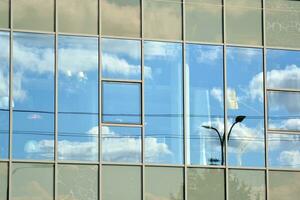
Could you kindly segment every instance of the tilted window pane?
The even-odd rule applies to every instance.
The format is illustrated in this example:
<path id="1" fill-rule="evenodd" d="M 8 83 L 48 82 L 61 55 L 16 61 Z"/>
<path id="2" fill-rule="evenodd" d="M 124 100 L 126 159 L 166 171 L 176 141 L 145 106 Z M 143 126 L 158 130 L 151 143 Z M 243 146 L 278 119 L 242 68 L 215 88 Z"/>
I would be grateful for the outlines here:
<path id="1" fill-rule="evenodd" d="M 9 155 L 9 111 L 4 110 L 0 110 L 0 159 L 7 159 Z"/>
<path id="2" fill-rule="evenodd" d="M 175 43 L 153 42 L 145 42 L 144 46 L 145 60 L 145 81 L 144 79 L 145 90 L 145 160 L 149 163 L 179 164 L 183 162 L 183 114 L 182 73 L 183 69 L 182 64 L 182 45 Z"/>
<path id="3" fill-rule="evenodd" d="M 178 200 L 183 200 L 183 169 L 179 168 L 161 167 L 146 167 L 145 172 L 145 199 L 148 200 L 158 199 L 171 200 L 175 199 Z"/>
<path id="4" fill-rule="evenodd" d="M 168 39 L 173 40 L 181 40 L 182 34 L 182 12 L 181 3 L 176 1 L 172 2 L 173 1 L 148 0 L 144 0 L 144 36 L 148 38 Z"/>
<path id="5" fill-rule="evenodd" d="M 268 128 L 270 129 L 287 130 L 295 130 L 299 131 L 300 129 L 300 93 L 296 92 L 277 92 L 273 91 L 275 92 L 268 92 Z"/>
<path id="6" fill-rule="evenodd" d="M 24 199 L 39 200 L 53 200 L 53 185 L 54 187 L 53 179 L 54 175 L 53 171 L 54 167 L 50 164 L 33 164 L 13 163 L 12 170 L 12 176 L 11 199 L 14 200 Z"/>
<path id="7" fill-rule="evenodd" d="M 300 89 L 300 51 L 277 50 L 268 49 L 267 52 L 267 84 L 268 88 L 287 89 Z"/>
<path id="8" fill-rule="evenodd" d="M 0 200 L 7 200 L 8 183 L 8 164 L 6 163 L 0 163 Z"/>
<path id="9" fill-rule="evenodd" d="M 225 181 L 224 170 L 218 169 L 205 169 L 193 168 L 189 168 L 188 170 L 187 189 L 188 187 L 187 192 L 188 200 L 197 200 L 201 199 L 218 200 L 224 200 L 225 198 Z"/>
<path id="10" fill-rule="evenodd" d="M 101 136 L 102 134 L 102 157 L 103 161 L 113 162 L 136 163 L 141 162 L 141 128 L 129 127 L 125 127 L 103 126 Z"/>
<path id="11" fill-rule="evenodd" d="M 133 83 L 124 83 L 104 82 L 102 86 L 103 87 L 102 94 L 102 122 L 121 123 L 126 123 L 141 124 L 141 85 Z"/>
<path id="12" fill-rule="evenodd" d="M 211 4 L 186 3 L 185 7 L 186 17 L 186 40 L 190 41 L 213 42 L 222 42 L 222 6 L 210 5 Z"/>
<path id="13" fill-rule="evenodd" d="M 106 39 L 102 39 L 102 78 L 123 79 L 130 79 L 141 80 L 141 45 L 140 41 L 132 40 L 108 39 L 104 38 Z"/>
<path id="14" fill-rule="evenodd" d="M 264 166 L 264 112 L 263 81 L 263 57 L 261 49 L 228 47 L 227 50 L 227 86 L 228 124 L 228 142 L 229 164 L 237 166 Z"/>
<path id="15" fill-rule="evenodd" d="M 98 0 L 58 0 L 58 31 L 61 32 L 75 33 L 90 34 L 98 34 Z"/>
<path id="16" fill-rule="evenodd" d="M 186 88 L 187 94 L 187 102 L 189 105 L 186 112 L 189 118 L 189 123 L 187 132 L 188 146 L 188 163 L 192 164 L 211 165 L 215 165 L 224 164 L 224 151 L 222 157 L 222 145 L 219 139 L 219 133 L 221 137 L 224 131 L 223 100 L 223 48 L 220 46 L 196 45 L 188 44 L 186 47 L 186 80 L 188 84 L 188 88 Z M 210 128 L 216 128 L 216 131 Z"/>
<path id="17" fill-rule="evenodd" d="M 58 155 L 60 160 L 98 160 L 98 39 L 91 37 L 81 37 L 59 36 L 58 41 L 58 141 Z"/>
<path id="18" fill-rule="evenodd" d="M 300 189 L 299 191 L 300 185 L 300 181 L 299 183 L 300 177 L 300 173 L 298 172 L 277 171 L 270 171 L 269 174 L 269 198 L 273 200 L 286 200 L 299 199 L 300 193 Z"/>
<path id="19" fill-rule="evenodd" d="M 42 31 L 54 31 L 54 0 L 18 0 L 13 2 L 13 24 L 15 29 L 41 30 Z"/>
<path id="20" fill-rule="evenodd" d="M 266 41 L 268 46 L 283 47 L 300 48 L 300 32 L 299 28 L 300 24 L 300 1 L 294 0 L 267 0 L 266 3 Z"/>
<path id="21" fill-rule="evenodd" d="M 270 134 L 270 132 L 268 136 L 269 152 L 268 156 L 269 160 L 269 164 L 271 167 L 286 168 L 300 168 L 300 134 L 296 135 L 297 134 L 283 134 L 285 133 L 277 134 Z"/>
<path id="22" fill-rule="evenodd" d="M 265 172 L 256 170 L 257 171 L 245 170 L 229 170 L 229 198 L 232 200 L 264 200 L 265 198 Z"/>
<path id="23" fill-rule="evenodd" d="M 262 45 L 262 10 L 259 8 L 253 8 L 251 7 L 247 8 L 236 6 L 232 6 L 228 5 L 226 8 L 226 42 L 229 43 L 235 44 L 258 45 Z M 249 2 L 251 1 L 246 1 Z"/>
<path id="24" fill-rule="evenodd" d="M 105 200 L 118 200 L 122 199 L 131 200 L 140 200 L 142 199 L 142 195 L 141 193 L 142 189 L 141 182 L 141 168 L 139 167 L 127 166 L 110 166 L 107 165 L 103 166 L 102 177 L 102 184 L 103 182 L 102 191 L 102 199 Z"/>
<path id="25" fill-rule="evenodd" d="M 9 0 L 0 0 L 0 27 L 3 28 L 9 28 Z"/>
<path id="26" fill-rule="evenodd" d="M 72 199 L 81 200 L 98 200 L 98 189 L 99 191 L 98 182 L 98 166 L 90 165 L 73 165 L 58 165 L 57 186 L 57 199 L 60 200 Z"/>
<path id="27" fill-rule="evenodd" d="M 140 15 L 140 0 L 101 0 L 101 20 L 102 27 L 101 27 L 103 35 L 124 36 L 131 37 L 140 37 L 140 28 L 141 24 Z"/>
<path id="28" fill-rule="evenodd" d="M 13 85 L 13 102 L 14 106 L 13 121 L 13 157 L 20 159 L 53 159 L 54 119 L 54 36 L 42 34 L 20 33 L 14 33 L 14 49 L 13 62 L 14 66 Z"/>

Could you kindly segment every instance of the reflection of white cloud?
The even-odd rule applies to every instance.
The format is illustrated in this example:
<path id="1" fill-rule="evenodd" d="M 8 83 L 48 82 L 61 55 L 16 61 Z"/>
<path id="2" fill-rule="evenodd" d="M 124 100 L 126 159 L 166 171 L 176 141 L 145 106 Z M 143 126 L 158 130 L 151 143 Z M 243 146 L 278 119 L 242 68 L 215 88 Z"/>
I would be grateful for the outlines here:
<path id="1" fill-rule="evenodd" d="M 238 109 L 238 100 L 239 100 L 234 89 L 228 87 L 227 90 L 227 98 L 228 108 L 231 109 Z M 210 91 L 210 93 L 214 99 L 215 98 L 223 107 L 223 89 L 216 87 Z"/>
<path id="2" fill-rule="evenodd" d="M 223 100 L 223 90 L 220 88 L 213 88 L 210 92 L 210 93 L 212 96 L 213 97 L 217 100 L 222 104 Z"/>
<path id="3" fill-rule="evenodd" d="M 299 167 L 300 165 L 300 151 L 298 150 L 293 150 L 289 151 L 282 151 L 279 156 L 278 161 L 279 159 L 280 163 L 284 164 L 286 166 Z"/>
<path id="4" fill-rule="evenodd" d="M 204 48 L 206 49 L 199 48 L 197 52 L 197 62 L 200 63 L 211 63 L 216 62 L 216 60 L 220 59 L 220 56 L 222 56 L 222 48 L 218 48 L 214 47 L 215 48 Z M 214 65 L 217 66 L 219 65 Z"/>
<path id="5" fill-rule="evenodd" d="M 178 56 L 179 53 L 181 49 L 181 46 L 177 44 L 173 43 L 159 42 L 146 42 L 145 47 L 145 59 L 148 60 L 155 59 L 161 57 L 170 57 L 172 58 Z"/>
<path id="6" fill-rule="evenodd" d="M 273 129 L 290 130 L 300 130 L 300 119 L 294 118 L 296 119 L 292 119 L 284 120 L 280 121 L 280 123 L 272 123 L 272 121 L 269 125 L 270 128 Z"/>
<path id="7" fill-rule="evenodd" d="M 42 116 L 38 114 L 34 113 L 35 114 L 32 114 L 28 116 L 27 115 L 27 119 L 33 120 L 37 120 L 42 119 Z"/>
<path id="8" fill-rule="evenodd" d="M 253 62 L 253 59 L 261 56 L 261 51 L 254 48 L 242 48 L 242 50 L 241 50 L 234 48 L 228 48 L 226 52 L 227 54 L 227 58 L 234 61 L 237 60 L 242 60 L 244 64 L 245 63 L 249 63 Z"/>

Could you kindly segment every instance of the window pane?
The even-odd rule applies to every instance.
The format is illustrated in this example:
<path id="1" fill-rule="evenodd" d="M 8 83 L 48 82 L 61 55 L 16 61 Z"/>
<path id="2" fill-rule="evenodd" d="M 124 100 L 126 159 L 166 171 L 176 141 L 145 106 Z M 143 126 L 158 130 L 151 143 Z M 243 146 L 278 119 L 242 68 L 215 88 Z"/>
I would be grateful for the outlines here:
<path id="1" fill-rule="evenodd" d="M 300 181 L 299 183 L 300 177 L 300 173 L 298 172 L 290 172 L 270 171 L 269 174 L 269 186 L 269 191 L 270 196 L 269 198 L 273 200 L 285 200 L 298 199 L 300 195 L 300 189 L 299 191 L 300 185 Z"/>
<path id="2" fill-rule="evenodd" d="M 259 8 L 232 6 L 228 5 L 226 8 L 226 20 L 227 42 L 232 43 L 252 45 L 262 45 L 262 10 Z M 246 2 L 252 2 L 251 0 Z"/>
<path id="3" fill-rule="evenodd" d="M 58 28 L 59 32 L 69 32 L 73 33 L 92 34 L 98 34 L 98 0 L 58 0 Z"/>
<path id="4" fill-rule="evenodd" d="M 188 44 L 186 48 L 186 78 L 189 88 L 186 89 L 189 95 L 187 99 L 189 106 L 187 111 L 189 119 L 189 123 L 187 127 L 188 141 L 189 150 L 188 159 L 189 164 L 214 165 L 225 164 L 221 162 L 223 157 L 221 153 L 222 147 L 218 134 L 223 135 L 224 130 L 223 101 L 223 48 L 219 46 L 196 45 Z M 209 126 L 217 129 L 217 132 L 212 129 L 210 129 L 206 126 Z"/>
<path id="5" fill-rule="evenodd" d="M 54 36 L 42 34 L 18 33 L 14 33 L 14 55 L 13 59 L 14 67 L 14 74 L 13 97 L 14 111 L 13 115 L 14 119 L 13 124 L 13 157 L 19 159 L 53 159 L 54 119 Z"/>
<path id="6" fill-rule="evenodd" d="M 103 102 L 102 100 L 103 105 L 102 118 L 103 122 L 120 123 L 128 123 L 141 124 L 141 88 L 140 84 L 124 83 L 103 82 Z"/>
<path id="7" fill-rule="evenodd" d="M 269 49 L 267 51 L 267 82 L 268 88 L 277 88 L 296 89 L 300 89 L 300 51 L 275 50 Z"/>
<path id="8" fill-rule="evenodd" d="M 102 39 L 102 78 L 126 79 L 130 79 L 141 80 L 141 45 L 140 41 L 131 40 L 109 39 Z"/>
<path id="9" fill-rule="evenodd" d="M 102 15 L 101 13 L 102 25 L 102 34 L 107 35 L 121 36 L 136 37 L 140 37 L 140 0 L 101 0 L 101 7 Z"/>
<path id="10" fill-rule="evenodd" d="M 264 166 L 264 127 L 263 76 L 263 58 L 261 49 L 247 48 L 241 48 L 229 47 L 227 50 L 227 88 L 228 118 L 228 140 L 229 164 L 237 166 Z M 244 120 L 242 116 L 245 116 Z"/>
<path id="11" fill-rule="evenodd" d="M 175 199 L 178 200 L 183 200 L 183 169 L 179 168 L 156 167 L 146 167 L 145 172 L 145 199 L 148 200 L 158 199 L 171 200 Z"/>
<path id="12" fill-rule="evenodd" d="M 166 1 L 154 0 L 144 0 L 144 33 L 145 37 L 149 38 L 170 39 L 177 40 L 181 40 L 182 34 L 181 3 L 179 2 Z"/>
<path id="13" fill-rule="evenodd" d="M 299 131 L 300 129 L 300 93 L 292 92 L 268 92 L 268 128 L 270 129 L 289 130 L 295 130 Z"/>
<path id="14" fill-rule="evenodd" d="M 102 157 L 103 161 L 114 162 L 131 162 L 136 163 L 141 162 L 141 128 L 127 127 L 123 127 L 104 126 L 102 129 Z"/>
<path id="15" fill-rule="evenodd" d="M 7 163 L 0 163 L 0 200 L 7 200 L 7 196 L 8 182 L 8 167 Z"/>
<path id="16" fill-rule="evenodd" d="M 181 44 L 174 43 L 152 42 L 145 42 L 144 46 L 145 58 L 145 72 L 151 74 L 151 76 L 145 75 L 144 83 L 145 87 L 145 134 L 146 138 L 145 143 L 145 160 L 149 163 L 166 163 L 179 164 L 183 162 L 183 125 L 182 78 L 182 48 Z"/>
<path id="17" fill-rule="evenodd" d="M 266 33 L 267 45 L 271 46 L 282 47 L 291 47 L 300 48 L 300 35 L 299 31 L 300 15 L 300 1 L 296 0 L 291 1 L 285 0 L 267 0 L 266 3 Z"/>
<path id="18" fill-rule="evenodd" d="M 103 200 L 118 200 L 122 199 L 131 200 L 141 200 L 141 192 L 142 188 L 141 183 L 141 171 L 140 167 L 124 166 L 103 166 L 102 177 L 103 188 L 102 192 L 103 192 L 102 196 Z"/>
<path id="19" fill-rule="evenodd" d="M 0 93 L 0 109 L 3 109 L 8 110 L 9 108 L 9 51 L 10 45 L 9 32 L 2 32 L 1 30 L 0 35 L 0 82 L 1 86 Z"/>
<path id="20" fill-rule="evenodd" d="M 3 28 L 9 28 L 9 0 L 0 0 L 0 27 Z"/>
<path id="21" fill-rule="evenodd" d="M 189 2 L 194 3 L 200 3 L 207 4 L 218 5 L 222 5 L 222 0 L 185 0 L 186 3 L 191 3 Z"/>
<path id="22" fill-rule="evenodd" d="M 247 7 L 260 8 L 262 7 L 262 0 L 250 0 L 252 1 L 246 0 L 226 0 L 226 5 L 231 6 Z"/>
<path id="23" fill-rule="evenodd" d="M 5 110 L 0 110 L 0 159 L 6 159 L 8 158 L 9 146 L 9 112 Z"/>
<path id="24" fill-rule="evenodd" d="M 58 126 L 58 155 L 60 160 L 98 160 L 98 39 L 90 37 L 81 37 L 59 36 L 58 41 Z"/>
<path id="25" fill-rule="evenodd" d="M 12 187 L 11 196 L 12 200 L 24 199 L 39 200 L 49 200 L 53 199 L 53 184 L 54 186 L 53 179 L 54 176 L 53 171 L 53 165 L 43 164 L 30 164 L 14 163 L 12 169 Z"/>
<path id="26" fill-rule="evenodd" d="M 13 20 L 14 28 L 17 29 L 40 30 L 43 31 L 54 31 L 54 0 L 18 0 L 13 2 Z"/>
<path id="27" fill-rule="evenodd" d="M 187 192 L 188 200 L 197 200 L 201 199 L 218 200 L 224 200 L 225 198 L 225 184 L 224 170 L 216 169 L 205 169 L 189 168 L 188 171 L 188 183 L 187 188 L 188 186 Z"/>
<path id="28" fill-rule="evenodd" d="M 269 152 L 268 156 L 269 160 L 269 165 L 273 167 L 294 168 L 300 168 L 300 133 L 299 135 L 289 134 L 270 134 L 269 132 L 268 136 Z"/>
<path id="29" fill-rule="evenodd" d="M 98 166 L 88 165 L 58 165 L 58 176 L 57 181 L 58 189 L 58 200 L 74 199 L 79 200 L 98 200 Z"/>
<path id="30" fill-rule="evenodd" d="M 194 3 L 186 3 L 185 7 L 186 15 L 186 39 L 190 41 L 214 42 L 222 42 L 222 7 L 220 6 L 211 5 L 206 3 L 202 4 Z"/>
<path id="31" fill-rule="evenodd" d="M 229 196 L 231 200 L 242 200 L 240 199 L 247 200 L 264 200 L 265 198 L 265 172 L 263 171 L 238 170 L 237 170 L 229 170 Z"/>

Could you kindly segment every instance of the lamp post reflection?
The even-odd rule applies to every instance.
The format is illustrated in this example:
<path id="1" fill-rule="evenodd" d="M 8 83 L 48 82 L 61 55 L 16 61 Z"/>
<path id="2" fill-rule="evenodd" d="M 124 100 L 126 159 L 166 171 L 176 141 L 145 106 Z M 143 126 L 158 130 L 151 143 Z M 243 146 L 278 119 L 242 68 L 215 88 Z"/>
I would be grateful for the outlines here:
<path id="1" fill-rule="evenodd" d="M 224 165 L 224 145 L 226 137 L 226 134 L 223 134 L 223 138 L 217 128 L 210 126 L 204 125 L 201 127 L 208 129 L 214 130 L 217 134 L 220 142 L 221 152 L 221 165 Z M 233 127 L 237 124 L 242 122 L 246 117 L 241 115 L 242 116 L 237 116 L 235 119 L 235 121 L 231 126 L 228 133 L 227 137 L 227 141 L 229 140 L 231 132 L 232 132 Z"/>

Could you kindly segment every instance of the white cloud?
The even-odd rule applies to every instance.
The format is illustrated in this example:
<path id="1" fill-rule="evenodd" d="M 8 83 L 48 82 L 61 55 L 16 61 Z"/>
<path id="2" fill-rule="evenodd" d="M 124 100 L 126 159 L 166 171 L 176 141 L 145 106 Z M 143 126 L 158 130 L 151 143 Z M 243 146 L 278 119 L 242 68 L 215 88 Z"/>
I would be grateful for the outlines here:
<path id="1" fill-rule="evenodd" d="M 158 57 L 171 57 L 173 58 L 177 56 L 180 51 L 181 47 L 182 46 L 173 43 L 157 42 L 146 42 L 145 47 L 145 59 L 148 60 L 156 59 Z"/>
<path id="2" fill-rule="evenodd" d="M 297 169 L 300 165 L 300 151 L 298 150 L 293 150 L 289 151 L 283 151 L 281 152 L 279 157 L 278 159 L 283 165 L 293 167 L 297 167 Z"/>
<path id="3" fill-rule="evenodd" d="M 218 88 L 214 87 L 210 92 L 211 95 L 222 104 L 223 100 L 223 90 L 220 88 Z"/>
<path id="4" fill-rule="evenodd" d="M 267 77 L 268 87 L 271 88 L 296 88 L 300 86 L 300 67 L 296 66 L 298 65 L 292 64 L 294 65 L 288 65 L 283 69 L 274 69 L 270 71 L 267 72 Z"/>
<path id="5" fill-rule="evenodd" d="M 214 47 L 215 48 L 211 48 L 203 50 L 202 48 L 198 49 L 197 54 L 197 62 L 200 63 L 212 63 L 219 59 L 222 54 L 222 48 L 218 48 Z M 217 65 L 212 65 L 215 66 L 219 66 Z"/>

